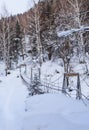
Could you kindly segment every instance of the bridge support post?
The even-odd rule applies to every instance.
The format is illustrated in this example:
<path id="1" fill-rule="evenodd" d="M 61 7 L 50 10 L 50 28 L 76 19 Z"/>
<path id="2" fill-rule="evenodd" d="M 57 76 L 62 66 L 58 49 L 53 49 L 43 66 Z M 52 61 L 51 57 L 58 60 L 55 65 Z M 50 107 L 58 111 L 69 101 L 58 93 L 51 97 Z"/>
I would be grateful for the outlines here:
<path id="1" fill-rule="evenodd" d="M 81 90 L 80 81 L 79 75 L 78 73 L 77 80 L 77 90 L 76 95 L 76 99 L 81 99 L 82 98 L 81 94 Z"/>
<path id="2" fill-rule="evenodd" d="M 66 93 L 66 77 L 64 73 L 63 84 L 62 89 L 62 93 Z"/>
<path id="3" fill-rule="evenodd" d="M 82 97 L 81 93 L 81 89 L 80 80 L 79 73 L 64 73 L 63 84 L 62 89 L 62 93 L 66 94 L 66 89 L 68 89 L 68 88 L 67 84 L 68 86 L 67 81 L 69 77 L 73 77 L 76 76 L 77 78 L 77 85 L 75 91 L 76 89 L 76 99 L 81 99 Z M 72 91 L 72 90 L 71 89 L 71 91 Z"/>

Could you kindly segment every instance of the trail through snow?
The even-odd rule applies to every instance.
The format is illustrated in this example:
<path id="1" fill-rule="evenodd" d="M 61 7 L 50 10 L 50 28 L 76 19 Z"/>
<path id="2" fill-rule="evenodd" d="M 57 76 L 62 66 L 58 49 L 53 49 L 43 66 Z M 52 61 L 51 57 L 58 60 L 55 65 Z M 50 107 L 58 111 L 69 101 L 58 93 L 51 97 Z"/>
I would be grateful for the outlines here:
<path id="1" fill-rule="evenodd" d="M 2 82 L 0 84 L 0 110 L 2 114 L 0 117 L 0 130 L 20 130 L 22 129 L 23 121 L 22 121 L 24 117 L 25 111 L 25 100 L 27 95 L 27 91 L 25 86 L 22 83 L 21 79 L 17 78 L 18 73 L 16 72 L 12 72 L 12 76 L 8 75 L 7 77 L 3 77 L 1 78 Z"/>

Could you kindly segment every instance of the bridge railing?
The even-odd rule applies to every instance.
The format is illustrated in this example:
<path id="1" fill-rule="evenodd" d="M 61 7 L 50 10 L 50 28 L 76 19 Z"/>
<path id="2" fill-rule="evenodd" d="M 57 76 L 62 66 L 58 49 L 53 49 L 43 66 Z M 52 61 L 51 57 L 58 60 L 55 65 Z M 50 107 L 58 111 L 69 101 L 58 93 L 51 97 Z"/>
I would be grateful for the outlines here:
<path id="1" fill-rule="evenodd" d="M 53 83 L 48 82 L 44 80 L 42 80 L 39 87 L 39 90 L 42 90 L 38 93 L 43 92 L 40 94 L 45 93 L 63 93 L 62 87 L 58 86 Z M 23 82 L 27 87 L 30 92 L 31 90 L 31 82 L 30 78 L 26 78 L 26 74 L 24 73 L 19 75 L 21 76 L 21 78 Z M 86 105 L 85 101 L 83 100 L 85 99 L 89 101 L 89 98 L 82 93 L 81 94 L 82 99 L 81 97 L 81 99 L 84 103 Z M 72 95 L 67 91 L 66 90 L 65 94 L 70 97 L 72 97 Z M 72 89 L 73 93 L 74 92 L 78 92 L 78 89 Z M 76 97 L 76 93 L 75 94 L 75 99 Z"/>

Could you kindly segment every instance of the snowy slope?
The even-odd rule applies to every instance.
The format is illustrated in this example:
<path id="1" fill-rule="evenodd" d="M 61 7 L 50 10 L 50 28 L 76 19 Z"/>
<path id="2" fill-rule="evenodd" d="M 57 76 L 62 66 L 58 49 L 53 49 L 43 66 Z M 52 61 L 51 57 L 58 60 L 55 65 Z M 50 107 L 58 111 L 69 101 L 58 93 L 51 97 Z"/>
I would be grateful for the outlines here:
<path id="1" fill-rule="evenodd" d="M 38 96 L 31 97 L 30 96 L 27 102 L 27 111 L 28 119 L 26 115 L 25 120 L 26 122 L 22 125 L 24 126 L 24 130 L 57 130 L 61 129 L 62 130 L 88 130 L 89 128 L 89 103 L 87 107 L 80 101 L 76 101 L 66 97 L 64 95 L 52 94 L 47 94 Z"/>
<path id="2" fill-rule="evenodd" d="M 25 110 L 25 102 L 24 102 L 28 93 L 27 92 L 26 88 L 22 83 L 21 79 L 16 77 L 18 76 L 18 74 L 17 70 L 16 72 L 11 72 L 11 75 L 9 75 L 6 77 L 1 77 L 0 79 L 2 82 L 0 84 L 0 116 L 1 114 L 0 119 L 0 130 L 19 130 L 21 129 L 22 121 Z"/>
<path id="3" fill-rule="evenodd" d="M 32 97 L 28 97 L 28 92 L 26 86 L 24 86 L 19 76 L 19 71 L 17 70 L 15 71 L 11 71 L 11 74 L 6 77 L 0 77 L 0 80 L 3 82 L 0 82 L 0 130 L 76 130 L 89 130 L 89 102 L 85 101 L 85 102 L 87 105 L 86 107 L 82 101 L 75 100 L 65 96 L 61 94 L 51 94 L 37 95 Z"/>

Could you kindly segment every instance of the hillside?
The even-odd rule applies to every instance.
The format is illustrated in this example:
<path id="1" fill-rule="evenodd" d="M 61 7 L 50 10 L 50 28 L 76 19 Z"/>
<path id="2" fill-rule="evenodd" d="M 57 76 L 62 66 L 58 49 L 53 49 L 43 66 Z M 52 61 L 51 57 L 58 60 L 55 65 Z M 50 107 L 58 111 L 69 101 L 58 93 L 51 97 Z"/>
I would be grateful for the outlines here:
<path id="1" fill-rule="evenodd" d="M 39 24 L 37 28 L 39 28 L 38 32 L 39 32 L 41 44 L 42 44 L 43 53 L 46 53 L 47 50 L 49 58 L 50 60 L 52 57 L 53 56 L 62 57 L 60 53 L 59 53 L 66 44 L 69 42 L 71 49 L 74 49 L 77 45 L 77 49 L 78 47 L 77 54 L 83 50 L 83 47 L 86 54 L 88 51 L 88 42 L 89 32 L 87 29 L 82 31 L 73 33 L 65 37 L 61 36 L 62 37 L 58 37 L 58 32 L 65 31 L 73 29 L 80 29 L 81 27 L 85 27 L 89 26 L 89 18 L 88 20 L 89 14 L 89 4 L 88 0 L 78 0 L 74 1 L 70 0 L 43 0 L 37 3 L 39 4 L 35 6 L 37 7 L 34 7 L 28 10 L 28 12 L 23 13 L 25 14 L 18 15 L 18 18 L 22 29 L 25 30 L 25 34 L 28 35 L 30 35 L 30 41 L 29 46 L 31 46 L 31 51 L 33 51 L 33 46 L 35 46 L 36 42 L 35 32 L 36 30 L 36 23 Z M 34 14 L 35 16 L 35 9 L 36 11 L 36 17 L 40 18 L 38 22 L 37 20 L 35 24 L 35 19 Z M 79 50 L 80 47 L 78 46 L 81 46 L 81 50 Z M 82 36 L 80 36 L 81 34 L 82 32 Z M 63 45 L 63 47 L 62 48 L 62 43 Z"/>
<path id="2" fill-rule="evenodd" d="M 0 77 L 1 82 L 0 83 L 1 87 L 0 88 L 0 127 L 1 130 L 30 130 L 28 129 L 35 130 L 60 130 L 58 129 L 65 130 L 88 130 L 89 128 L 89 101 L 85 100 L 84 101 L 84 102 L 81 100 L 76 100 L 66 96 L 60 93 L 58 94 L 47 94 L 39 95 L 31 96 L 33 97 L 28 96 L 28 92 L 26 86 L 24 86 L 19 76 L 19 71 L 17 70 L 13 71 L 11 71 L 11 74 L 6 77 Z M 84 104 L 85 101 L 86 105 Z"/>
<path id="3" fill-rule="evenodd" d="M 40 0 L 36 4 L 34 0 L 34 6 L 27 11 L 22 14 L 18 14 L 13 16 L 8 15 L 8 11 L 4 9 L 5 13 L 2 16 L 0 20 L 0 130 L 89 130 L 89 0 Z"/>
<path id="4" fill-rule="evenodd" d="M 1 47 L 0 51 L 0 55 L 1 59 L 5 59 L 8 65 L 8 68 L 12 68 L 11 67 L 12 62 L 18 63 L 18 59 L 21 58 L 23 59 L 31 54 L 34 55 L 33 53 L 39 53 L 37 52 L 39 49 L 44 56 L 45 53 L 48 54 L 48 59 L 50 60 L 53 58 L 61 58 L 64 60 L 66 59 L 65 56 L 72 55 L 78 55 L 80 62 L 82 56 L 83 58 L 82 54 L 86 56 L 86 53 L 89 53 L 89 43 L 88 45 L 89 29 L 85 27 L 89 27 L 89 21 L 88 16 L 89 18 L 89 13 L 88 0 L 74 0 L 76 1 L 70 0 L 43 0 L 38 2 L 38 4 L 36 4 L 30 9 L 26 12 L 25 13 L 12 16 L 4 18 L 4 16 L 2 16 L 2 18 L 0 22 L 0 27 L 1 27 L 0 31 L 1 35 L 0 40 L 0 47 Z M 66 37 L 57 35 L 60 32 L 71 30 L 72 30 L 80 30 L 69 34 L 70 35 L 66 35 Z M 29 49 L 26 49 L 27 43 L 26 39 L 28 36 L 28 45 Z M 86 28 L 82 30 L 81 29 L 82 27 Z M 66 52 L 63 56 L 64 51 L 66 51 Z M 6 58 L 6 55 L 8 55 L 8 58 Z M 9 29 L 7 29 L 8 27 L 9 25 Z M 75 52 L 76 49 L 76 54 Z"/>

